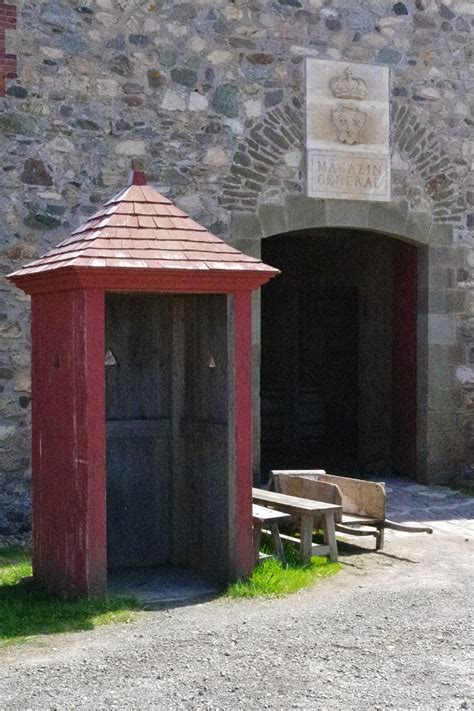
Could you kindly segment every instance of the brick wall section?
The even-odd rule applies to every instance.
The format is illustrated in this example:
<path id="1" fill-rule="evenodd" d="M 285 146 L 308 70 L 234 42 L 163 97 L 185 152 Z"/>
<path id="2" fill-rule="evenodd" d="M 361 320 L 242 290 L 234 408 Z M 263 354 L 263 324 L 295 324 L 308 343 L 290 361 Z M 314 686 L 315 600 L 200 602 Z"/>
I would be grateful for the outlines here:
<path id="1" fill-rule="evenodd" d="M 0 0 L 0 96 L 4 96 L 6 91 L 6 79 L 13 79 L 17 77 L 17 64 L 16 55 L 6 53 L 6 30 L 12 30 L 16 29 L 17 17 L 17 9 L 15 5 L 6 3 L 2 0 Z"/>

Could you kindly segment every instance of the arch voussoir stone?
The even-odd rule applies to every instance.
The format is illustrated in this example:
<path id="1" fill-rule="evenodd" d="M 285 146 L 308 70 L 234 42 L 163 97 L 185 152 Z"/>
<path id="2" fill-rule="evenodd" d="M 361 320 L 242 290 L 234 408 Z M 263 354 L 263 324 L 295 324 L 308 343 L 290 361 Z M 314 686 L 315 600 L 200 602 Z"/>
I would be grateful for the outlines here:
<path id="1" fill-rule="evenodd" d="M 392 128 L 393 144 L 399 150 L 401 155 L 418 175 L 433 206 L 433 222 L 453 223 L 460 222 L 464 211 L 462 206 L 458 205 L 459 178 L 452 159 L 442 147 L 431 126 L 423 121 L 417 114 L 414 108 L 405 104 L 394 102 L 392 106 Z"/>
<path id="2" fill-rule="evenodd" d="M 224 182 L 219 202 L 223 207 L 236 211 L 247 212 L 257 207 L 262 190 L 275 167 L 281 163 L 286 152 L 295 147 L 301 148 L 304 138 L 304 119 L 301 101 L 295 97 L 285 105 L 269 111 L 264 118 L 252 127 L 247 138 L 239 144 L 233 158 L 229 174 Z"/>

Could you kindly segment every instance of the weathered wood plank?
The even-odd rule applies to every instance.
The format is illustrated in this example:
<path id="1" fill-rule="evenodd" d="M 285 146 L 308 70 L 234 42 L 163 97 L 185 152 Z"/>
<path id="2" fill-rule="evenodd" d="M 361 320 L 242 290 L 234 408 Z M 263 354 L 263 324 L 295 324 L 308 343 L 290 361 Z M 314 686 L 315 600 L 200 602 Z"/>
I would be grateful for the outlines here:
<path id="1" fill-rule="evenodd" d="M 386 498 L 384 485 L 380 483 L 327 474 L 324 470 L 273 470 L 270 475 L 284 475 L 285 479 L 292 477 L 301 478 L 334 485 L 338 487 L 342 498 L 340 502 L 345 513 L 381 519 L 385 518 L 385 502 Z M 327 499 L 322 495 L 323 500 Z"/>
<path id="2" fill-rule="evenodd" d="M 107 437 L 156 437 L 169 437 L 171 430 L 171 418 L 162 418 L 158 419 L 138 420 L 135 419 L 129 420 L 115 420 L 107 421 L 106 426 Z"/>
<path id="3" fill-rule="evenodd" d="M 290 514 L 281 512 L 273 509 L 266 508 L 257 504 L 252 504 L 254 557 L 255 562 L 261 559 L 260 550 L 260 544 L 262 525 L 268 525 L 272 539 L 276 556 L 281 561 L 283 565 L 286 565 L 286 560 L 278 525 L 282 521 L 289 521 L 291 518 Z"/>
<path id="4" fill-rule="evenodd" d="M 258 519 L 254 519 L 253 524 L 253 545 L 254 563 L 255 565 L 259 562 L 261 534 L 263 522 Z"/>
<path id="5" fill-rule="evenodd" d="M 374 528 L 370 530 L 366 529 L 362 529 L 345 526 L 342 524 L 336 524 L 336 531 L 344 534 L 358 536 L 377 536 L 378 531 Z"/>
<path id="6" fill-rule="evenodd" d="M 342 505 L 344 513 L 376 518 L 374 519 L 385 519 L 385 511 L 386 499 L 385 488 L 382 483 L 372 482 L 345 477 L 335 476 L 327 474 L 317 474 L 318 480 L 337 485 L 341 491 L 342 499 Z"/>
<path id="7" fill-rule="evenodd" d="M 301 498 L 255 488 L 252 491 L 253 500 L 262 503 L 269 505 L 275 505 L 288 512 L 298 514 L 312 513 L 334 511 L 339 511 L 341 507 L 333 504 Z"/>
<path id="8" fill-rule="evenodd" d="M 334 515 L 331 513 L 326 513 L 324 517 L 325 522 L 324 527 L 325 537 L 325 541 L 329 547 L 329 557 L 332 562 L 338 562 L 338 551 L 336 538 L 335 533 L 335 528 Z"/>
<path id="9" fill-rule="evenodd" d="M 312 555 L 322 556 L 329 555 L 330 551 L 329 546 L 325 544 L 313 543 L 312 546 Z M 279 533 L 282 540 L 290 542 L 299 545 L 301 541 L 301 539 L 287 534 Z"/>
<path id="10" fill-rule="evenodd" d="M 303 563 L 309 562 L 314 548 L 318 551 L 317 555 L 329 554 L 331 561 L 337 562 L 338 558 L 337 545 L 335 534 L 335 523 L 334 518 L 335 514 L 341 515 L 342 510 L 341 506 L 332 504 L 270 491 L 264 491 L 257 489 L 253 489 L 253 499 L 270 505 L 274 505 L 299 517 L 301 537 L 300 544 L 300 555 Z M 323 547 L 326 553 L 322 553 L 321 546 L 314 547 L 312 541 L 315 519 L 322 517 L 327 545 Z M 286 483 L 290 482 L 291 477 L 280 477 Z M 316 482 L 309 480 L 308 484 L 315 484 Z M 298 484 L 300 480 L 293 480 L 293 483 Z"/>
<path id="11" fill-rule="evenodd" d="M 270 526 L 273 544 L 277 556 L 284 566 L 286 566 L 286 559 L 281 539 L 277 522 L 273 521 L 274 522 L 270 522 Z"/>
<path id="12" fill-rule="evenodd" d="M 311 558 L 313 546 L 312 538 L 313 534 L 313 514 L 303 514 L 301 517 L 301 533 L 300 554 L 302 562 L 305 563 L 309 562 Z"/>
<path id="13" fill-rule="evenodd" d="M 307 476 L 304 471 L 296 471 L 294 472 L 273 470 L 271 473 L 269 484 L 269 489 L 284 494 L 334 504 L 340 506 L 342 505 L 342 496 L 338 486 L 331 483 L 320 481 L 311 476 Z M 340 522 L 342 515 L 342 510 L 335 513 L 335 521 Z M 315 528 L 322 524 L 323 520 L 322 515 L 319 519 L 315 519 Z M 324 473 L 323 469 L 318 471 Z"/>
<path id="14" fill-rule="evenodd" d="M 431 527 L 408 524 L 397 523 L 386 519 L 383 527 L 402 532 L 425 532 L 429 534 L 433 534 L 433 530 Z"/>
<path id="15" fill-rule="evenodd" d="M 270 509 L 257 504 L 253 504 L 252 509 L 252 517 L 264 522 L 272 520 L 277 522 L 279 521 L 290 520 L 291 518 L 290 514 L 278 511 L 274 509 Z"/>

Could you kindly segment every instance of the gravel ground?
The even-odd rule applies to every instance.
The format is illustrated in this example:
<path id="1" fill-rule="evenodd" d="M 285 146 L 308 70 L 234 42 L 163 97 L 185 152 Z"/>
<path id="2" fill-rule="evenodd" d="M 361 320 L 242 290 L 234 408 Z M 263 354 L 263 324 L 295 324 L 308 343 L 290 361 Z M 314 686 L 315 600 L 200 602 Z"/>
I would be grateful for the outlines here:
<path id="1" fill-rule="evenodd" d="M 172 610 L 141 613 L 133 624 L 107 626 L 90 632 L 47 637 L 0 652 L 0 707 L 3 711 L 34 709 L 324 709 L 334 710 L 411 709 L 447 710 L 472 708 L 469 653 L 472 629 L 472 545 L 466 520 L 460 525 L 440 525 L 433 536 L 388 533 L 385 552 L 343 555 L 344 569 L 340 574 L 289 598 L 273 601 L 216 601 Z"/>

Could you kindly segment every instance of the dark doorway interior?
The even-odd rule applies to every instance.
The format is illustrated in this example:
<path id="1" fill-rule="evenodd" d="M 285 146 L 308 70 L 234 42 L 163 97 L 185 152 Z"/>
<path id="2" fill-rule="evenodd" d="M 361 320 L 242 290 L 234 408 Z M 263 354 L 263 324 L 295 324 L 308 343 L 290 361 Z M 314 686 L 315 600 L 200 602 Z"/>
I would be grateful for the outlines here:
<path id="1" fill-rule="evenodd" d="M 261 456 L 263 477 L 275 468 L 324 468 L 334 473 L 359 475 L 396 473 L 415 476 L 416 398 L 416 249 L 383 235 L 343 230 L 332 230 L 303 234 L 295 233 L 268 238 L 262 242 L 262 259 L 282 270 L 282 275 L 262 289 L 261 420 Z"/>

